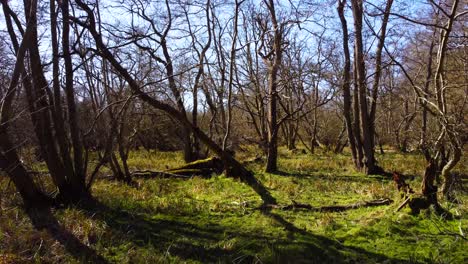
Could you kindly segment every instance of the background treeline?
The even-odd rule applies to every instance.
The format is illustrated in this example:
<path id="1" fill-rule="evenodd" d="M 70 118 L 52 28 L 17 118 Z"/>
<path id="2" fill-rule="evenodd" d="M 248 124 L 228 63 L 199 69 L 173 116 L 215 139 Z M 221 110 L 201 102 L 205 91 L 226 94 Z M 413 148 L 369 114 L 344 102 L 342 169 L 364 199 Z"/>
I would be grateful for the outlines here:
<path id="1" fill-rule="evenodd" d="M 451 171 L 460 160 L 468 135 L 466 109 L 468 94 L 467 2 L 454 0 L 411 3 L 407 1 L 276 1 L 272 0 L 198 1 L 167 0 L 97 1 L 2 1 L 0 92 L 0 168 L 7 173 L 28 205 L 75 202 L 89 195 L 90 187 L 103 165 L 109 166 L 117 178 L 131 183 L 131 172 L 126 161 L 132 149 L 141 148 L 168 151 L 182 150 L 186 163 L 214 155 L 222 160 L 227 173 L 248 183 L 268 202 L 275 203 L 251 172 L 235 159 L 235 153 L 243 150 L 243 145 L 257 145 L 265 157 L 265 171 L 277 172 L 278 145 L 285 145 L 290 151 L 299 147 L 313 153 L 318 148 L 336 152 L 350 151 L 356 169 L 371 174 L 384 173 L 374 155 L 375 151 L 384 152 L 390 148 L 401 152 L 418 151 L 425 155 L 428 165 L 424 176 L 422 191 L 432 203 L 437 203 L 435 178 L 443 177 L 443 192 L 449 197 L 453 179 Z M 34 173 L 27 168 L 35 161 L 44 161 L 56 189 L 53 196 L 34 183 Z"/>

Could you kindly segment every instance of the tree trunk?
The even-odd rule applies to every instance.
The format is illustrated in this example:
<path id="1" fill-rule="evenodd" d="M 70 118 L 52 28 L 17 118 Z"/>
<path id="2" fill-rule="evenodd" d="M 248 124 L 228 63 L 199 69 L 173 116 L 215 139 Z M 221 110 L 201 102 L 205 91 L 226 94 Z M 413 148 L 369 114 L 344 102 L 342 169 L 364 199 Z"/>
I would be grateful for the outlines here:
<path id="1" fill-rule="evenodd" d="M 68 183 L 73 191 L 73 196 L 81 196 L 81 194 L 86 192 L 84 164 L 83 147 L 81 138 L 75 101 L 72 58 L 71 60 L 69 37 L 70 39 L 69 10 L 69 0 L 62 0 L 61 4 L 62 16 L 62 47 L 65 69 L 65 91 L 68 111 L 68 115 L 73 154 L 73 164 L 74 166 L 73 171 L 67 171 Z M 72 200 L 78 197 L 68 197 Z"/>
<path id="2" fill-rule="evenodd" d="M 354 78 L 353 103 L 353 115 L 354 119 L 353 126 L 354 136 L 355 138 L 358 161 L 358 169 L 361 170 L 364 166 L 363 162 L 363 158 L 364 158 L 362 142 L 361 137 L 360 120 L 359 107 L 359 99 L 358 86 L 356 81 L 357 77 L 356 62 L 353 63 L 354 67 Z"/>
<path id="3" fill-rule="evenodd" d="M 113 174 L 115 178 L 121 181 L 125 181 L 125 177 L 123 172 L 121 168 L 117 158 L 114 152 L 111 153 L 110 158 L 109 164 Z"/>
<path id="4" fill-rule="evenodd" d="M 277 92 L 278 80 L 277 82 L 279 68 L 282 61 L 282 43 L 283 33 L 277 20 L 275 8 L 273 0 L 269 0 L 268 2 L 265 0 L 264 2 L 267 6 L 269 11 L 274 31 L 274 41 L 273 46 L 274 54 L 272 59 L 264 57 L 264 59 L 269 67 L 268 92 L 269 99 L 267 116 L 268 124 L 267 162 L 265 170 L 267 172 L 277 172 L 278 136 L 279 125 L 277 118 L 277 100 L 278 95 Z"/>
<path id="5" fill-rule="evenodd" d="M 354 136 L 353 130 L 351 112 L 351 104 L 350 81 L 350 76 L 351 64 L 349 48 L 348 41 L 349 43 L 349 36 L 348 32 L 347 23 L 344 13 L 344 8 L 346 4 L 346 0 L 341 0 L 343 1 L 338 1 L 338 12 L 340 19 L 342 27 L 343 35 L 343 47 L 345 58 L 345 62 L 343 72 L 343 82 L 342 86 L 343 92 L 343 102 L 344 104 L 343 113 L 345 120 L 346 127 L 348 140 L 352 156 L 353 162 L 356 168 L 360 170 L 360 163 L 357 155 L 355 135 Z"/>
<path id="6" fill-rule="evenodd" d="M 450 140 L 453 140 L 452 144 L 454 147 L 452 151 L 454 151 L 453 152 L 449 160 L 442 168 L 441 172 L 441 176 L 444 180 L 444 182 L 442 186 L 442 192 L 447 199 L 451 200 L 453 199 L 452 194 L 454 180 L 453 176 L 451 172 L 455 165 L 460 161 L 462 153 L 462 150 L 455 138 L 455 137 L 451 135 L 449 136 Z"/>
<path id="7" fill-rule="evenodd" d="M 50 1 L 50 20 L 51 34 L 52 56 L 52 79 L 53 97 L 51 100 L 54 106 L 52 115 L 54 124 L 55 132 L 61 157 L 63 161 L 66 171 L 73 171 L 73 167 L 70 155 L 70 149 L 66 131 L 65 126 L 64 117 L 62 107 L 61 86 L 59 78 L 60 71 L 59 56 L 59 47 L 57 29 L 57 21 L 58 13 L 56 10 L 55 1 Z"/>
<path id="8" fill-rule="evenodd" d="M 311 148 L 311 152 L 313 155 L 315 151 L 315 147 L 318 146 L 317 141 L 317 136 L 318 118 L 317 103 L 318 89 L 319 88 L 315 87 L 314 92 L 314 109 L 313 113 L 312 130 L 312 136 L 311 143 L 312 141 Z"/>
<path id="9" fill-rule="evenodd" d="M 53 129 L 50 112 L 51 106 L 47 100 L 45 89 L 49 86 L 47 80 L 45 79 L 39 54 L 37 27 L 37 12 L 25 12 L 27 21 L 29 21 L 34 25 L 33 36 L 28 50 L 30 63 L 32 84 L 24 84 L 32 119 L 36 135 L 39 141 L 39 146 L 55 185 L 56 185 L 61 193 L 66 194 L 70 193 L 70 189 L 67 183 L 67 177 L 71 177 L 66 172 L 57 150 L 52 131 Z M 37 11 L 36 1 L 25 1 L 25 9 L 29 10 L 32 8 Z"/>
<path id="10" fill-rule="evenodd" d="M 368 111 L 367 94 L 365 61 L 364 60 L 364 51 L 362 35 L 363 5 L 362 1 L 356 0 L 352 0 L 352 8 L 354 20 L 355 34 L 355 56 L 356 74 L 357 78 L 356 81 L 358 88 L 360 122 L 360 128 L 362 133 L 364 157 L 365 157 L 364 163 L 366 170 L 366 174 L 375 174 L 377 168 L 375 163 L 373 143 L 373 136 L 371 127 L 372 123 Z"/>
<path id="11" fill-rule="evenodd" d="M 24 167 L 16 151 L 16 147 L 12 143 L 8 134 L 8 127 L 11 121 L 12 105 L 15 95 L 15 89 L 17 89 L 20 82 L 20 78 L 24 73 L 24 60 L 26 52 L 33 38 L 34 24 L 32 21 L 28 21 L 26 31 L 23 35 L 23 39 L 20 45 L 18 43 L 12 27 L 10 16 L 8 12 L 7 2 L 3 3 L 3 9 L 6 19 L 8 30 L 13 42 L 16 53 L 16 61 L 8 88 L 0 106 L 0 169 L 7 173 L 21 196 L 26 207 L 35 207 L 38 205 L 48 203 L 48 199 L 37 187 L 33 180 Z M 30 9 L 32 12 L 36 9 Z M 34 4 L 31 8 L 35 8 Z"/>
<path id="12" fill-rule="evenodd" d="M 270 135 L 270 132 L 269 134 L 269 138 L 267 146 L 267 161 L 266 165 L 265 172 L 275 172 L 278 170 L 277 167 L 277 153 L 278 155 L 277 148 L 278 148 L 277 143 L 277 135 Z"/>
<path id="13" fill-rule="evenodd" d="M 277 109 L 277 80 L 276 82 L 277 77 L 278 65 L 273 65 L 272 69 L 270 69 L 269 80 L 269 92 L 268 115 L 268 119 L 269 123 L 268 127 L 267 148 L 267 155 L 266 172 L 277 172 L 277 143 L 278 139 Z"/>
<path id="14" fill-rule="evenodd" d="M 428 57 L 426 76 L 426 81 L 425 79 L 423 98 L 420 103 L 422 110 L 421 116 L 422 114 L 421 121 L 421 137 L 419 147 L 425 156 L 426 160 L 430 160 L 430 155 L 427 144 L 427 124 L 428 116 L 427 103 L 429 90 L 431 82 L 432 71 L 433 61 L 433 52 L 435 45 L 435 36 L 437 31 L 434 29 L 433 34 L 429 48 Z"/>
<path id="15" fill-rule="evenodd" d="M 380 32 L 379 39 L 376 50 L 376 54 L 375 65 L 376 68 L 372 88 L 372 96 L 369 117 L 369 125 L 371 144 L 373 152 L 375 148 L 375 140 L 374 142 L 376 112 L 378 95 L 379 86 L 382 73 L 382 52 L 384 47 L 386 35 L 386 30 L 390 14 L 390 11 L 394 0 L 387 0 L 385 10 L 383 16 Z"/>
<path id="16" fill-rule="evenodd" d="M 0 169 L 6 172 L 20 194 L 24 204 L 26 208 L 32 208 L 39 207 L 51 204 L 51 199 L 39 190 L 33 180 L 24 167 L 18 157 L 15 150 L 10 150 L 6 152 L 0 147 Z M 1 137 L 4 137 L 2 134 Z M 2 138 L 2 142 L 4 138 Z"/>
<path id="17" fill-rule="evenodd" d="M 441 209 L 437 199 L 437 192 L 438 188 L 434 184 L 438 168 L 437 163 L 435 160 L 430 160 L 428 165 L 427 166 L 423 177 L 422 184 L 421 189 L 422 187 L 422 193 L 428 202 L 428 203 L 433 205 L 435 207 L 436 211 L 440 211 Z"/>
<path id="18" fill-rule="evenodd" d="M 194 152 L 194 148 L 192 143 L 191 132 L 189 128 L 185 127 L 183 127 L 182 130 L 183 143 L 183 147 L 184 161 L 187 163 L 192 162 L 198 159 L 196 153 Z"/>

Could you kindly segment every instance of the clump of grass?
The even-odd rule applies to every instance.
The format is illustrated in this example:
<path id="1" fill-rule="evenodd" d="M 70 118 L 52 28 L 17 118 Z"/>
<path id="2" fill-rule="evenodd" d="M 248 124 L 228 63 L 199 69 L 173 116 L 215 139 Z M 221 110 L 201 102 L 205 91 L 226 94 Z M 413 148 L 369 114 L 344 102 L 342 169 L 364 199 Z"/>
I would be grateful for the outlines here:
<path id="1" fill-rule="evenodd" d="M 143 170 L 147 169 L 158 170 L 164 170 L 174 168 L 179 166 L 183 164 L 183 157 L 181 151 L 171 152 L 160 152 L 152 150 L 150 151 L 142 150 L 140 151 L 135 151 L 130 154 L 127 162 L 130 168 L 136 170 Z"/>

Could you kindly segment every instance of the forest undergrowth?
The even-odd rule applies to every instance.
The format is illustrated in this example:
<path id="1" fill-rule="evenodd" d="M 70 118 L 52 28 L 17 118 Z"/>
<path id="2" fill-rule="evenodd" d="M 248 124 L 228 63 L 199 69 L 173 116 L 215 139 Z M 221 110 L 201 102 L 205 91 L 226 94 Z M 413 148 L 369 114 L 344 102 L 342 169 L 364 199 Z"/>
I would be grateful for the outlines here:
<path id="1" fill-rule="evenodd" d="M 321 152 L 312 155 L 301 151 L 290 151 L 280 147 L 279 173 L 273 174 L 263 172 L 263 163 L 249 162 L 248 167 L 277 200 L 280 205 L 297 204 L 308 204 L 314 207 L 352 204 L 357 202 L 388 198 L 394 201 L 389 205 L 359 208 L 337 212 L 323 212 L 300 209 L 293 210 L 265 209 L 259 197 L 248 185 L 222 175 L 214 175 L 209 179 L 194 177 L 190 179 L 135 179 L 136 184 L 132 186 L 102 177 L 97 180 L 92 189 L 94 200 L 90 205 L 54 209 L 50 213 L 51 226 L 35 227 L 21 206 L 21 200 L 7 177 L 0 177 L 0 263 L 84 263 L 88 262 L 119 263 L 212 263 L 467 263 L 468 204 L 466 159 L 454 169 L 459 178 L 455 192 L 457 203 L 441 200 L 441 205 L 453 214 L 453 219 L 444 220 L 427 209 L 414 216 L 408 208 L 395 212 L 402 199 L 390 177 L 368 176 L 354 170 L 349 154 Z M 397 153 L 389 150 L 376 158 L 386 171 L 398 171 L 414 189 L 419 190 L 425 163 L 422 155 Z M 139 150 L 131 153 L 128 162 L 132 170 L 163 170 L 183 164 L 182 154 L 178 152 L 160 152 Z M 236 154 L 241 161 L 251 161 L 257 150 L 248 147 Z M 34 170 L 41 170 L 43 165 L 36 163 Z M 102 176 L 109 174 L 104 168 Z"/>

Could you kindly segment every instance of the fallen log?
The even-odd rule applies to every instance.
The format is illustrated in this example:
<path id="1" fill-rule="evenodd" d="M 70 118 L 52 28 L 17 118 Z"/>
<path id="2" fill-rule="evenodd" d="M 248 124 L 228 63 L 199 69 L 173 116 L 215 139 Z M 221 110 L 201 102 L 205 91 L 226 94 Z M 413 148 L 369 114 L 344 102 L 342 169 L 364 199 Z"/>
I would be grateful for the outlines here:
<path id="1" fill-rule="evenodd" d="M 206 159 L 194 161 L 183 166 L 167 170 L 165 172 L 181 175 L 192 176 L 201 176 L 209 178 L 213 174 L 221 174 L 224 169 L 224 165 L 220 158 L 215 157 L 211 157 Z"/>
<path id="2" fill-rule="evenodd" d="M 219 158 L 214 157 L 195 161 L 176 168 L 170 169 L 163 171 L 154 171 L 148 170 L 138 171 L 134 171 L 131 173 L 132 177 L 147 178 L 177 178 L 188 179 L 194 176 L 200 176 L 204 178 L 210 178 L 214 174 L 220 174 L 223 172 L 224 168 L 223 162 Z"/>
<path id="3" fill-rule="evenodd" d="M 388 198 L 379 199 L 370 201 L 365 201 L 352 204 L 348 205 L 336 205 L 330 206 L 314 207 L 309 204 L 304 204 L 293 201 L 291 205 L 277 205 L 271 204 L 263 205 L 261 209 L 268 209 L 291 210 L 303 210 L 321 212 L 339 212 L 354 209 L 365 207 L 370 207 L 386 205 L 393 203 L 393 200 Z"/>

